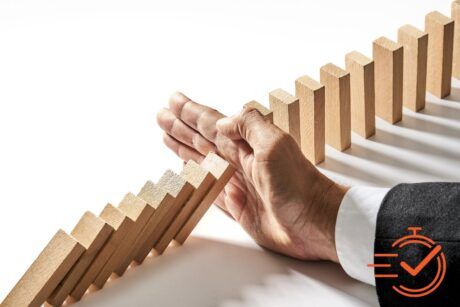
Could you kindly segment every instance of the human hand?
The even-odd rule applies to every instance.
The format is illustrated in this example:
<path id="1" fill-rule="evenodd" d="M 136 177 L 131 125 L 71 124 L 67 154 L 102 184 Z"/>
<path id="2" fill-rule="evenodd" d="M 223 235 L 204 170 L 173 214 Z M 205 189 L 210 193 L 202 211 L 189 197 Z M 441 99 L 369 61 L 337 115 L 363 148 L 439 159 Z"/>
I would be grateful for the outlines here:
<path id="1" fill-rule="evenodd" d="M 322 174 L 305 158 L 297 144 L 291 136 L 268 122 L 255 110 L 244 110 L 238 115 L 228 118 L 215 110 L 196 103 L 180 93 L 176 93 L 171 97 L 169 108 L 159 112 L 157 118 L 159 125 L 166 133 L 164 137 L 164 143 L 185 161 L 191 159 L 200 162 L 209 151 L 214 151 L 230 162 L 237 171 L 215 203 L 230 214 L 254 239 L 258 244 L 274 251 L 304 260 L 329 260 L 338 262 L 334 237 L 336 220 L 339 206 L 346 190 Z"/>

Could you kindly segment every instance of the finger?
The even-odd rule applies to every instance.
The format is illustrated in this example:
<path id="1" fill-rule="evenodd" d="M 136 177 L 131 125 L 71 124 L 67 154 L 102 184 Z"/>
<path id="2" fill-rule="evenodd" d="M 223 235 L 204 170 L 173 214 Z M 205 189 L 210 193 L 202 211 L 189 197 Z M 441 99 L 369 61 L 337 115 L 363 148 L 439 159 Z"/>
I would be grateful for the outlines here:
<path id="1" fill-rule="evenodd" d="M 158 112 L 157 117 L 157 121 L 160 127 L 167 133 L 175 139 L 184 144 L 194 149 L 203 155 L 205 155 L 211 151 L 216 152 L 216 146 L 201 135 L 191 128 L 185 124 L 179 119 L 168 109 L 163 109 Z"/>
<path id="2" fill-rule="evenodd" d="M 265 148 L 270 142 L 267 141 L 282 133 L 280 129 L 266 121 L 262 115 L 256 109 L 244 109 L 239 115 L 231 117 L 223 118 L 216 123 L 217 129 L 220 133 L 233 140 L 244 139 L 251 147 L 255 151 Z"/>
<path id="3" fill-rule="evenodd" d="M 224 115 L 213 109 L 197 103 L 181 93 L 177 92 L 171 96 L 169 103 L 171 111 L 187 125 L 200 133 L 205 138 L 214 143 L 216 138 L 217 131 L 215 125 L 218 120 L 224 117 Z"/>
<path id="4" fill-rule="evenodd" d="M 198 163 L 200 163 L 204 158 L 205 157 L 192 148 L 191 148 L 184 144 L 178 141 L 166 133 L 165 133 L 163 137 L 163 141 L 166 146 L 170 149 L 178 156 L 183 160 L 186 161 L 192 160 Z"/>

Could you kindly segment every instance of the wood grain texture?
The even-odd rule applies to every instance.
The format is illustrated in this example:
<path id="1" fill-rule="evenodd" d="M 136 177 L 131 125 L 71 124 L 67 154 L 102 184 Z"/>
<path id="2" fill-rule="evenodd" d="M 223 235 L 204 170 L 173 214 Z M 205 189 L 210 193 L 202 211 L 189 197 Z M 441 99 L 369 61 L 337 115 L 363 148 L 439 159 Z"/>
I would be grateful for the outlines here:
<path id="1" fill-rule="evenodd" d="M 151 227 L 153 230 L 145 245 L 140 250 L 135 257 L 136 263 L 141 263 L 154 247 L 155 252 L 158 253 L 155 247 L 158 243 L 160 239 L 191 196 L 194 191 L 194 187 L 183 178 L 177 174 L 170 170 L 167 170 L 160 179 L 157 184 L 152 187 L 149 183 L 146 184 L 139 194 L 139 196 L 149 202 L 149 199 L 153 198 L 160 199 L 165 196 L 164 192 L 172 196 L 173 200 L 166 206 L 158 207 L 151 219 Z"/>
<path id="2" fill-rule="evenodd" d="M 179 175 L 183 178 L 195 188 L 195 190 L 191 196 L 177 215 L 154 247 L 157 253 L 161 254 L 168 246 L 200 203 L 217 179 L 209 172 L 192 160 L 189 160 Z"/>
<path id="3" fill-rule="evenodd" d="M 161 234 L 157 232 L 158 225 L 168 208 L 173 205 L 175 200 L 173 196 L 157 185 L 150 181 L 147 181 L 137 195 L 156 209 L 148 222 L 143 231 L 141 237 L 139 244 L 132 252 L 135 261 L 140 264 L 150 252 L 152 249 L 154 244 Z"/>
<path id="4" fill-rule="evenodd" d="M 325 142 L 337 150 L 343 151 L 351 146 L 351 126 L 350 91 L 350 77 L 349 73 L 331 63 L 321 66 L 320 73 L 320 81 L 325 87 Z"/>
<path id="5" fill-rule="evenodd" d="M 303 153 L 310 162 L 314 164 L 318 164 L 325 160 L 325 91 L 324 86 L 308 76 L 302 76 L 295 80 L 295 94 L 299 101 L 300 129 L 300 139 L 301 149 Z"/>
<path id="6" fill-rule="evenodd" d="M 454 34 L 453 61 L 453 71 L 452 76 L 457 79 L 460 80 L 460 0 L 459 0 L 452 2 L 451 11 L 451 18 L 454 20 L 455 24 Z"/>
<path id="7" fill-rule="evenodd" d="M 274 124 L 284 131 L 290 134 L 295 140 L 300 147 L 300 124 L 299 103 L 298 99 L 287 92 L 281 89 L 277 89 L 269 93 L 269 99 L 270 107 L 273 112 L 273 120 Z"/>
<path id="8" fill-rule="evenodd" d="M 149 205 L 143 200 L 131 193 L 127 193 L 118 206 L 118 209 L 125 215 L 133 221 L 132 228 L 131 226 L 124 238 L 117 247 L 109 259 L 99 273 L 93 283 L 97 288 L 102 288 L 112 273 L 114 272 L 119 276 L 121 276 L 132 261 L 131 254 L 131 250 L 142 230 L 154 212 L 154 208 Z"/>
<path id="9" fill-rule="evenodd" d="M 269 109 L 264 106 L 258 102 L 254 100 L 252 100 L 244 105 L 244 109 L 245 108 L 255 109 L 259 111 L 263 117 L 271 123 L 273 123 L 273 112 Z"/>
<path id="10" fill-rule="evenodd" d="M 72 237 L 60 229 L 54 236 L 21 278 L 4 300 L 1 305 L 3 307 L 24 307 L 29 306 L 34 307 L 41 306 L 67 274 L 86 249 Z"/>
<path id="11" fill-rule="evenodd" d="M 124 239 L 134 223 L 133 221 L 117 208 L 110 204 L 107 204 L 102 211 L 99 217 L 114 229 L 111 235 L 103 247 L 99 252 L 70 294 L 71 297 L 76 300 L 80 300 L 81 298 L 94 281 L 104 266 Z"/>
<path id="12" fill-rule="evenodd" d="M 184 225 L 179 231 L 175 237 L 176 242 L 183 244 L 188 237 L 220 193 L 221 193 L 227 183 L 234 174 L 235 170 L 229 163 L 214 153 L 210 152 L 201 163 L 201 167 L 211 173 L 216 179 L 214 183 L 195 210 L 193 212 Z"/>
<path id="13" fill-rule="evenodd" d="M 398 29 L 398 42 L 403 45 L 404 51 L 403 94 L 403 105 L 407 108 L 415 112 L 421 111 L 425 107 L 426 95 L 427 61 L 428 51 L 428 34 L 410 25 L 406 25 Z"/>
<path id="14" fill-rule="evenodd" d="M 79 259 L 47 300 L 50 305 L 57 306 L 61 306 L 77 283 L 108 239 L 112 233 L 114 229 L 97 216 L 90 212 L 85 212 L 70 234 L 86 249 Z"/>
<path id="15" fill-rule="evenodd" d="M 454 20 L 436 11 L 434 11 L 426 15 L 425 20 L 425 31 L 429 34 L 428 47 L 427 78 L 427 91 L 439 98 L 443 98 L 450 95 L 451 89 L 452 64 L 453 58 Z"/>
<path id="16" fill-rule="evenodd" d="M 385 37 L 380 37 L 373 42 L 373 53 L 375 76 L 375 105 L 376 115 L 388 122 L 393 124 L 402 120 L 403 79 L 403 62 L 404 58 L 403 47 L 401 44 L 392 41 Z"/>
<path id="17" fill-rule="evenodd" d="M 375 134 L 375 96 L 374 61 L 362 54 L 356 51 L 352 51 L 346 55 L 345 59 L 347 71 L 350 73 L 351 121 L 351 126 L 353 131 L 364 138 L 368 138 Z"/>

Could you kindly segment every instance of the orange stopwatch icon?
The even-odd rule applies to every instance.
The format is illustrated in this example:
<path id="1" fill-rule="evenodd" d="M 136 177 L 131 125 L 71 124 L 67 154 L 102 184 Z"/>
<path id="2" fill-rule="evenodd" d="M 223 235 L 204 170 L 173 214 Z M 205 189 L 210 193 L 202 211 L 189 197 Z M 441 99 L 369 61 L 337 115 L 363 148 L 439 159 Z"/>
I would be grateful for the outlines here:
<path id="1" fill-rule="evenodd" d="M 416 298 L 428 295 L 437 289 L 444 279 L 446 271 L 446 259 L 441 246 L 428 237 L 417 233 L 423 229 L 420 227 L 408 227 L 408 230 L 413 233 L 404 236 L 395 241 L 392 246 L 397 252 L 406 246 L 413 244 L 418 245 L 422 248 L 428 250 L 428 253 L 414 268 L 403 260 L 398 263 L 404 271 L 414 278 L 427 267 L 427 265 L 433 261 L 437 262 L 437 268 L 436 273 L 433 279 L 429 281 L 423 286 L 419 288 L 411 288 L 401 284 L 395 285 L 392 286 L 393 290 L 404 296 Z M 381 254 L 375 253 L 374 258 L 394 258 L 398 257 L 398 253 L 393 253 Z M 375 274 L 375 278 L 398 278 L 398 274 Z M 368 267 L 383 268 L 390 268 L 391 264 L 368 264 Z"/>

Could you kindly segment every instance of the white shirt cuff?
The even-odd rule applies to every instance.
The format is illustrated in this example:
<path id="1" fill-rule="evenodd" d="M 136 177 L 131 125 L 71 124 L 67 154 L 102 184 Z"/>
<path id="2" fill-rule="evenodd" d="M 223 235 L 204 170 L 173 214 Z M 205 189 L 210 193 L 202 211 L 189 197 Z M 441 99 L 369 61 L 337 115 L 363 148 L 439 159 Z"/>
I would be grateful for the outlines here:
<path id="1" fill-rule="evenodd" d="M 388 188 L 361 187 L 357 186 L 349 189 L 341 203 L 338 214 L 335 230 L 335 239 L 337 252 L 340 264 L 348 275 L 356 279 L 375 286 L 374 270 L 366 265 L 373 263 L 374 247 L 377 217 L 378 212 L 383 199 L 389 190 Z"/>

